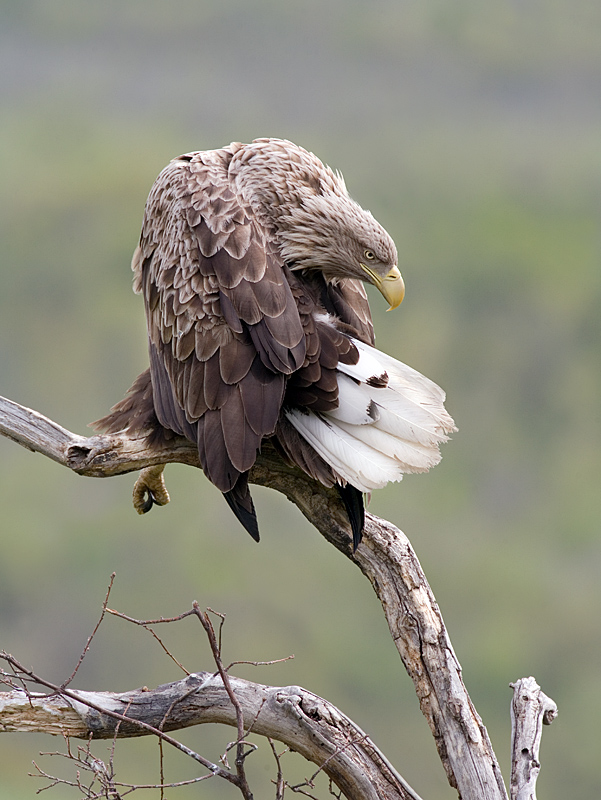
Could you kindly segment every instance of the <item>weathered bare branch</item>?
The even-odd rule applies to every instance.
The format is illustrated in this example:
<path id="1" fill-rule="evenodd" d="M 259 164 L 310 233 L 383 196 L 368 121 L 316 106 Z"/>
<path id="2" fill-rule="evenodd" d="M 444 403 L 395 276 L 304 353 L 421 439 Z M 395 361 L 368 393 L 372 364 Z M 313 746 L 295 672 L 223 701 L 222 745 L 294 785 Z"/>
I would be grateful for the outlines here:
<path id="1" fill-rule="evenodd" d="M 463 683 L 460 665 L 455 655 L 439 609 L 416 555 L 407 537 L 391 523 L 367 513 L 362 545 L 353 554 L 348 520 L 337 493 L 316 483 L 299 470 L 286 464 L 267 442 L 251 472 L 251 482 L 275 489 L 291 500 L 330 543 L 357 564 L 370 581 L 381 602 L 394 641 L 407 671 L 414 683 L 421 709 L 429 724 L 450 784 L 457 788 L 463 800 L 506 800 L 507 796 L 498 764 L 486 730 L 471 701 Z M 124 435 L 83 437 L 73 434 L 36 413 L 0 397 L 0 432 L 32 450 L 41 452 L 82 475 L 104 477 L 177 461 L 199 467 L 195 446 L 181 438 L 153 448 L 144 438 L 132 439 Z"/>
<path id="2" fill-rule="evenodd" d="M 220 675 L 202 672 L 193 674 L 180 681 L 160 686 L 156 690 L 139 689 L 124 693 L 67 691 L 56 695 L 27 694 L 23 689 L 0 694 L 0 731 L 34 731 L 86 739 L 90 736 L 99 739 L 148 735 L 206 723 L 217 723 L 238 727 L 237 714 Z M 253 733 L 279 740 L 322 769 L 350 800 L 420 800 L 364 732 L 330 703 L 298 686 L 270 687 L 230 677 L 230 685 L 246 720 L 253 720 Z"/>
<path id="3" fill-rule="evenodd" d="M 557 715 L 558 711 L 555 703 L 543 693 L 533 676 L 521 679 L 510 685 L 514 692 L 511 707 L 512 735 L 511 749 L 512 757 L 512 766 L 510 788 L 511 800 L 536 800 L 536 782 L 540 771 L 539 752 L 542 733 L 542 725 L 550 725 Z"/>
<path id="4" fill-rule="evenodd" d="M 133 439 L 123 435 L 83 437 L 73 433 L 35 411 L 0 396 L 0 433 L 32 451 L 41 453 L 81 475 L 92 477 L 108 477 L 171 462 L 177 462 L 199 467 L 198 455 L 193 445 L 183 438 L 172 439 L 169 445 L 150 447 L 144 437 Z"/>

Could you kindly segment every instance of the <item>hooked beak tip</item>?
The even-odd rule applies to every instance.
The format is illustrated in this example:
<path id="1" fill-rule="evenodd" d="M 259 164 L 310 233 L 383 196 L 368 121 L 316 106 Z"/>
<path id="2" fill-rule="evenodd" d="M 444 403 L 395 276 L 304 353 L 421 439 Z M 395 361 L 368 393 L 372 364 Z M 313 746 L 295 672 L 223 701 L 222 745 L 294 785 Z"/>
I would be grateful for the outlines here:
<path id="1" fill-rule="evenodd" d="M 383 278 L 378 288 L 386 299 L 390 304 L 388 311 L 395 309 L 400 305 L 404 298 L 405 294 L 405 285 L 401 274 L 397 266 L 394 266 Z"/>
<path id="2" fill-rule="evenodd" d="M 401 274 L 397 266 L 393 266 L 387 274 L 383 276 L 362 263 L 360 265 L 370 280 L 376 287 L 390 304 L 389 310 L 393 310 L 399 306 L 405 295 L 405 285 Z"/>

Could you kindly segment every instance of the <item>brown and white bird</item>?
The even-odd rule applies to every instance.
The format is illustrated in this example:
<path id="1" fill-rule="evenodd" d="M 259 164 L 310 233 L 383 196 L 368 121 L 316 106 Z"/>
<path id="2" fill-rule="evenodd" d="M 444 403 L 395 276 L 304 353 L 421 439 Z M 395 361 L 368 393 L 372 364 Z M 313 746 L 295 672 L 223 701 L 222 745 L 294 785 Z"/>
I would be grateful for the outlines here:
<path id="1" fill-rule="evenodd" d="M 363 281 L 375 285 L 394 309 L 405 295 L 394 242 L 381 225 L 349 196 L 343 179 L 308 151 L 286 140 L 258 139 L 249 144 L 235 143 L 218 150 L 188 153 L 173 160 L 158 176 L 147 201 L 140 241 L 133 258 L 134 290 L 144 296 L 151 368 L 139 376 L 126 397 L 96 427 L 113 433 L 119 430 L 179 433 L 197 445 L 201 466 L 253 538 L 259 539 L 256 515 L 248 487 L 248 474 L 264 441 L 270 439 L 286 459 L 326 486 L 337 486 L 349 514 L 355 549 L 360 542 L 363 525 L 363 494 L 402 478 L 403 473 L 426 471 L 440 461 L 439 445 L 456 428 L 444 407 L 444 391 L 418 372 L 375 349 L 371 316 Z"/>

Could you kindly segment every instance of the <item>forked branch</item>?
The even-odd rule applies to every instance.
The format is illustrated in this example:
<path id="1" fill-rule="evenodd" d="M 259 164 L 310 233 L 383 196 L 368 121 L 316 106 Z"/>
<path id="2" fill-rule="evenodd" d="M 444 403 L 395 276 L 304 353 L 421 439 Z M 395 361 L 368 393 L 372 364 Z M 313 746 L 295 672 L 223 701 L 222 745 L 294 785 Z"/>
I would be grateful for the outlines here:
<path id="1" fill-rule="evenodd" d="M 356 552 L 352 553 L 350 529 L 344 509 L 336 491 L 322 487 L 299 470 L 288 466 L 270 446 L 265 445 L 251 472 L 251 482 L 277 489 L 293 502 L 326 539 L 358 566 L 370 581 L 382 604 L 393 640 L 415 687 L 421 709 L 429 724 L 450 784 L 457 788 L 463 800 L 507 800 L 507 795 L 499 767 L 486 730 L 471 701 L 463 683 L 460 666 L 455 655 L 438 606 L 410 542 L 402 532 L 389 522 L 367 513 L 363 541 Z M 41 452 L 81 475 L 105 477 L 171 462 L 179 462 L 199 467 L 196 448 L 184 439 L 177 438 L 166 444 L 152 448 L 144 438 L 132 439 L 122 435 L 83 437 L 75 435 L 38 414 L 7 400 L 0 399 L 0 432 L 32 450 Z"/>
<path id="2" fill-rule="evenodd" d="M 4 654 L 18 675 L 46 686 L 55 696 L 16 690 L 0 694 L 0 730 L 44 732 L 85 739 L 91 735 L 94 739 L 155 735 L 173 746 L 182 747 L 168 732 L 209 722 L 238 727 L 239 720 L 229 693 L 234 692 L 236 702 L 253 734 L 271 738 L 282 742 L 324 771 L 349 800 L 377 800 L 382 797 L 392 800 L 420 800 L 364 732 L 330 703 L 298 686 L 270 687 L 229 676 L 229 692 L 219 674 L 203 672 L 192 674 L 180 681 L 160 686 L 152 691 L 145 688 L 123 693 L 73 691 L 53 685 Z M 229 780 L 234 775 L 192 753 L 208 772 Z"/>

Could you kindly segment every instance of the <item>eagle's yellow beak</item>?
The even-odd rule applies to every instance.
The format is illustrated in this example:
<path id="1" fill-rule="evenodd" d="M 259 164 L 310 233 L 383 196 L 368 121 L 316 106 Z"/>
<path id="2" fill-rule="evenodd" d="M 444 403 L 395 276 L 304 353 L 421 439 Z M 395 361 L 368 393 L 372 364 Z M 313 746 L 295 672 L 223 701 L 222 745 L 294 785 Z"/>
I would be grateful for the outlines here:
<path id="1" fill-rule="evenodd" d="M 373 283 L 390 304 L 389 310 L 397 308 L 402 301 L 405 295 L 405 287 L 403 279 L 397 266 L 395 266 L 383 277 L 361 262 L 361 267 L 367 274 Z"/>

